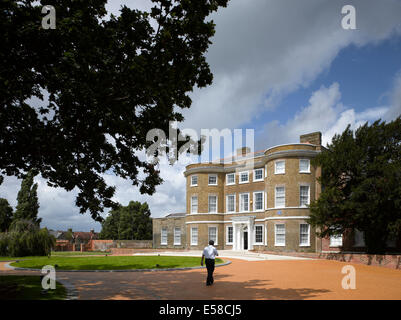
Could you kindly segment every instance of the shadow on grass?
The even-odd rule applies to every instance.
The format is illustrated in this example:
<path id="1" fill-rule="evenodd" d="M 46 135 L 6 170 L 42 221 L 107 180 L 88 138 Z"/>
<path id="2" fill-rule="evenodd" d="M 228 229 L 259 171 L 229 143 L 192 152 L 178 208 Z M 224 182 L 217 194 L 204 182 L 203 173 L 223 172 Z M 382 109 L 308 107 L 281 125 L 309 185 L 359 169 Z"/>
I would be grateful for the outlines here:
<path id="1" fill-rule="evenodd" d="M 0 278 L 0 300 L 62 300 L 66 298 L 66 289 L 61 284 L 57 282 L 55 290 L 50 290 L 42 293 L 42 289 L 40 276 L 14 275 L 2 275 Z"/>

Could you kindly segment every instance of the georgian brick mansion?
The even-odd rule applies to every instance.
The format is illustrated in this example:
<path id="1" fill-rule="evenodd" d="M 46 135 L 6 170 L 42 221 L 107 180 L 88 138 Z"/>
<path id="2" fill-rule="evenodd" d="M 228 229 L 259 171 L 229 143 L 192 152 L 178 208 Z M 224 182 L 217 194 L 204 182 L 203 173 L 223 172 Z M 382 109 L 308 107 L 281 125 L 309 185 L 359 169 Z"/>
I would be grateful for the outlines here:
<path id="1" fill-rule="evenodd" d="M 343 237 L 332 237 L 328 239 L 321 239 L 315 235 L 315 230 L 306 222 L 309 215 L 308 204 L 319 197 L 321 187 L 317 180 L 321 170 L 311 165 L 311 161 L 322 149 L 320 132 L 300 135 L 300 143 L 296 143 L 276 146 L 258 153 L 250 153 L 248 148 L 238 149 L 236 157 L 228 163 L 200 163 L 188 165 L 184 173 L 186 180 L 186 212 L 170 214 L 162 218 L 153 218 L 153 248 L 203 249 L 211 238 L 218 249 L 237 250 L 290 251 L 316 252 L 338 250 L 343 244 Z M 351 246 L 364 247 L 362 234 L 356 233 Z"/>

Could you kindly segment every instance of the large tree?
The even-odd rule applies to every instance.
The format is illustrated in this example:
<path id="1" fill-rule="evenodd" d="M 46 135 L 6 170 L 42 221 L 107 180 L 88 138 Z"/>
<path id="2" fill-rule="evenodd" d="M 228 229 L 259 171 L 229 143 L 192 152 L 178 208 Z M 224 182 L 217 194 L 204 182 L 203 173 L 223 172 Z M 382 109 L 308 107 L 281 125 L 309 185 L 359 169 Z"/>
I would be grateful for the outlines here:
<path id="1" fill-rule="evenodd" d="M 206 18 L 220 6 L 226 6 L 227 0 L 152 0 L 154 6 L 150 13 L 122 7 L 118 16 L 106 17 L 105 0 L 77 1 L 73 0 L 19 1 L 0 1 L 0 124 L 0 174 L 21 177 L 32 168 L 42 175 L 50 186 L 61 187 L 69 191 L 75 188 L 79 191 L 76 201 L 82 214 L 89 210 L 93 218 L 100 221 L 102 209 L 117 207 L 111 199 L 116 188 L 107 185 L 102 175 L 112 172 L 118 176 L 129 179 L 144 193 L 152 194 L 162 181 L 156 166 L 139 158 L 136 152 L 149 146 L 151 142 L 145 140 L 149 129 L 158 128 L 168 132 L 170 120 L 182 121 L 183 117 L 178 110 L 192 106 L 189 94 L 195 86 L 204 87 L 212 83 L 212 74 L 204 57 L 214 33 L 214 22 Z M 43 5 L 53 5 L 56 11 L 56 29 L 42 29 Z"/>
<path id="2" fill-rule="evenodd" d="M 141 203 L 137 201 L 130 201 L 128 206 L 121 206 L 117 209 L 112 210 L 102 224 L 102 229 L 100 235 L 101 239 L 126 240 L 148 240 L 152 239 L 152 221 L 150 217 L 150 211 L 147 203 Z"/>
<path id="3" fill-rule="evenodd" d="M 11 207 L 6 199 L 2 198 L 0 198 L 0 232 L 4 232 L 8 230 L 12 221 L 13 211 L 12 207 Z"/>
<path id="4" fill-rule="evenodd" d="M 37 217 L 38 213 L 39 205 L 37 193 L 37 183 L 34 183 L 34 174 L 31 170 L 22 181 L 20 190 L 17 196 L 17 203 L 16 210 L 13 216 L 13 221 L 25 220 L 29 220 L 39 225 L 42 219 Z"/>
<path id="5" fill-rule="evenodd" d="M 320 227 L 320 236 L 336 235 L 357 229 L 364 232 L 365 241 L 368 253 L 383 253 L 386 249 L 386 240 L 401 235 L 401 116 L 394 121 L 387 123 L 379 120 L 370 125 L 367 123 L 353 132 L 349 127 L 340 135 L 335 135 L 329 145 L 313 161 L 315 165 L 321 166 L 322 174 L 319 180 L 322 186 L 322 192 L 318 200 L 311 204 L 310 224 Z"/>

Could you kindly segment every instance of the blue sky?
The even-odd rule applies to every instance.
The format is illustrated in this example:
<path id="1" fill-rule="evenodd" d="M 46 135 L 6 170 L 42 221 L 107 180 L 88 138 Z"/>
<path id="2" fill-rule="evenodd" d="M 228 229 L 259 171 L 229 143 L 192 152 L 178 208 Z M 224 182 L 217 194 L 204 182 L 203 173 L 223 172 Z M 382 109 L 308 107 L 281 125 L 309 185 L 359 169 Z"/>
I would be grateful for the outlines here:
<path id="1" fill-rule="evenodd" d="M 360 47 L 352 45 L 342 49 L 329 68 L 321 74 L 311 83 L 307 87 L 302 87 L 283 98 L 277 108 L 273 111 L 265 111 L 262 116 L 252 121 L 249 125 L 259 128 L 265 124 L 267 119 L 272 118 L 281 122 L 285 122 L 303 106 L 306 106 L 312 93 L 317 90 L 323 85 L 328 86 L 334 82 L 339 83 L 341 89 L 342 99 L 344 105 L 353 106 L 357 112 L 380 105 L 389 105 L 389 93 L 392 89 L 394 80 L 401 69 L 401 36 L 395 36 L 378 44 L 370 44 Z"/>
<path id="2" fill-rule="evenodd" d="M 273 119 L 283 124 L 292 118 L 294 114 L 300 111 L 303 107 L 307 106 L 312 93 L 317 91 L 323 86 L 328 87 L 334 83 L 338 83 L 341 90 L 341 101 L 346 106 L 351 106 L 357 112 L 362 112 L 368 109 L 391 104 L 391 93 L 393 89 L 395 79 L 400 75 L 401 69 L 401 35 L 395 34 L 391 37 L 378 43 L 359 46 L 352 44 L 343 48 L 338 54 L 327 69 L 322 72 L 312 81 L 304 85 L 300 85 L 299 88 L 280 99 L 275 108 L 266 110 L 242 125 L 241 128 L 255 128 L 255 135 L 263 135 L 263 128 L 265 124 Z"/>
<path id="3" fill-rule="evenodd" d="M 308 100 L 313 92 L 319 89 L 322 85 L 329 86 L 334 82 L 339 83 L 341 90 L 342 100 L 345 105 L 353 106 L 357 111 L 361 111 L 370 108 L 383 104 L 389 104 L 389 98 L 388 94 L 392 88 L 394 80 L 401 68 L 401 36 L 396 36 L 377 44 L 371 44 L 361 47 L 351 45 L 341 50 L 341 51 L 332 63 L 328 70 L 319 75 L 308 87 L 301 88 L 285 97 L 275 111 L 265 113 L 264 116 L 254 122 L 259 125 L 265 123 L 265 117 L 271 117 L 282 122 L 288 120 L 289 116 L 299 110 L 299 108 L 308 104 Z"/>
<path id="4" fill-rule="evenodd" d="M 179 127 L 194 129 L 220 129 L 251 128 L 255 130 L 255 145 L 257 150 L 284 143 L 298 142 L 300 134 L 316 131 L 322 131 L 324 144 L 336 133 L 341 133 L 349 123 L 354 129 L 366 121 L 372 122 L 380 117 L 389 121 L 401 114 L 401 0 L 301 0 L 231 0 L 227 6 L 212 16 L 216 26 L 216 32 L 206 56 L 214 76 L 213 84 L 207 88 L 195 89 L 191 94 L 193 103 L 191 108 L 182 112 L 186 120 Z M 176 212 L 185 212 L 185 162 L 171 166 L 161 162 L 160 169 L 164 183 L 156 188 L 157 192 L 153 196 L 143 195 L 130 182 L 111 175 L 105 175 L 106 182 L 117 187 L 114 200 L 126 206 L 130 200 L 148 201 L 153 218 Z M 100 230 L 100 224 L 93 222 L 89 214 L 81 215 L 75 204 L 76 190 L 69 192 L 59 189 L 47 187 L 44 179 L 39 176 L 34 179 L 39 184 L 38 193 L 40 203 L 39 216 L 43 218 L 42 225 L 55 229 L 72 228 L 77 231 Z M 110 0 L 105 8 L 116 15 L 122 3 L 129 7 L 147 10 L 153 5 L 149 0 Z M 6 198 L 13 206 L 20 186 L 20 180 L 8 176 L 0 187 L 0 197 Z M 346 4 L 355 5 L 357 30 L 344 30 L 341 26 L 341 7 Z"/>

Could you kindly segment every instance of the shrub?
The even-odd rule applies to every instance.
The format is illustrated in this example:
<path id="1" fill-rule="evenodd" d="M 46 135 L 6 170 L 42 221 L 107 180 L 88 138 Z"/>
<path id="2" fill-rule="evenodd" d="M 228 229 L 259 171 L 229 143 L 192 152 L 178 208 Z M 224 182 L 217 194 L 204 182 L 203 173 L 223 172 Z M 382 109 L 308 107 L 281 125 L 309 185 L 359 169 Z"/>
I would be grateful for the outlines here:
<path id="1" fill-rule="evenodd" d="M 40 229 L 38 225 L 29 220 L 20 220 L 13 222 L 10 228 L 10 231 L 6 233 L 0 234 L 0 255 L 16 257 L 29 256 L 41 256 L 50 254 L 51 250 L 55 245 L 55 240 L 54 236 L 50 235 L 46 228 Z"/>

